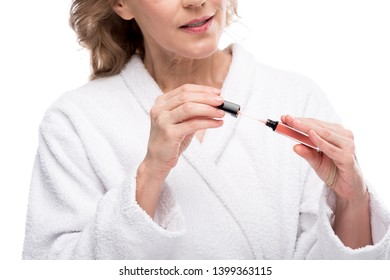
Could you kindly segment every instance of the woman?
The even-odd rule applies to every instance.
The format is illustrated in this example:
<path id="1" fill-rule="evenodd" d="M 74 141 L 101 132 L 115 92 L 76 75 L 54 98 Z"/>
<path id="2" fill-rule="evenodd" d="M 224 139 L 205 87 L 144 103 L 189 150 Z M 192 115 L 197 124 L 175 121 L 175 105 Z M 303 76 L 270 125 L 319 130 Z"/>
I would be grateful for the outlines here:
<path id="1" fill-rule="evenodd" d="M 389 258 L 389 215 L 367 187 L 355 157 L 353 134 L 337 124 L 338 118 L 322 93 L 312 82 L 301 76 L 271 68 L 254 61 L 253 57 L 238 45 L 233 45 L 224 50 L 217 50 L 220 37 L 236 10 L 236 0 L 99 0 L 74 0 L 71 12 L 71 23 L 83 45 L 91 51 L 92 81 L 80 88 L 64 95 L 47 111 L 40 128 L 40 141 L 32 181 L 23 258 L 110 259 L 214 259 Z M 298 156 L 291 152 L 291 142 L 262 128 L 258 123 L 228 117 L 219 107 L 225 99 L 241 105 L 244 111 L 254 115 L 273 118 L 282 116 L 282 122 L 307 133 L 321 153 L 300 144 L 292 148 Z"/>

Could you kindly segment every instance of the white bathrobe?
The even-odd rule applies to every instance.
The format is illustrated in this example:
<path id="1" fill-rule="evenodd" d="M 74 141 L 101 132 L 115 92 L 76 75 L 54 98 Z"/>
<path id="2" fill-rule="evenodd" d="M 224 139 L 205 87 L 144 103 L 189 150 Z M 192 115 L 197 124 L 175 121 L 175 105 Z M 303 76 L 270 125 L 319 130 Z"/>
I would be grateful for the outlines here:
<path id="1" fill-rule="evenodd" d="M 202 144 L 194 139 L 165 181 L 154 221 L 147 215 L 135 200 L 135 173 L 146 153 L 150 126 L 149 112 L 156 98 L 163 93 L 148 73 L 139 57 L 134 55 L 120 74 L 107 78 L 98 79 L 63 95 L 47 111 L 40 127 L 39 146 L 33 171 L 27 218 L 23 258 L 28 259 L 305 259 L 372 259 L 389 258 L 390 236 L 389 230 L 390 216 L 371 188 L 371 213 L 374 245 L 354 250 L 344 246 L 332 230 L 334 194 L 327 190 L 306 162 L 292 151 L 293 141 L 275 133 L 269 128 L 253 120 L 226 115 L 224 125 L 220 128 L 207 130 Z M 222 96 L 227 100 L 241 105 L 242 111 L 260 118 L 278 119 L 283 114 L 312 117 L 334 122 L 339 120 L 328 101 L 314 83 L 299 75 L 279 70 L 257 63 L 253 56 L 234 44 L 232 63 L 222 89 Z"/>

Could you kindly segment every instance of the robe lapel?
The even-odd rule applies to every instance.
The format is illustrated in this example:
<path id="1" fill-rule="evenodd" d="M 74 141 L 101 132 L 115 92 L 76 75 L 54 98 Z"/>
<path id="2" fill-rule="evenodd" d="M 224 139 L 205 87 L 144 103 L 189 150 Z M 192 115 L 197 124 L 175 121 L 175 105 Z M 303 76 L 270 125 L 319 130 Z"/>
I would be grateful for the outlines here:
<path id="1" fill-rule="evenodd" d="M 233 59 L 229 71 L 222 88 L 222 97 L 226 100 L 240 105 L 242 110 L 244 111 L 249 97 L 252 90 L 253 77 L 254 77 L 256 65 L 255 58 L 244 50 L 238 45 L 233 45 L 232 52 L 233 50 Z M 207 130 L 202 145 L 203 149 L 217 162 L 221 154 L 234 133 L 238 124 L 241 120 L 227 114 L 224 118 L 224 124 L 222 128 Z"/>
<path id="2" fill-rule="evenodd" d="M 246 193 L 239 191 L 234 192 L 234 197 L 231 190 L 237 190 L 240 186 L 240 182 L 237 182 L 231 175 L 230 177 L 217 167 L 214 161 L 210 158 L 204 156 L 198 143 L 196 144 L 184 152 L 183 157 L 196 172 L 205 182 L 209 188 L 211 193 L 215 195 L 223 206 L 231 216 L 241 232 L 247 241 L 252 253 L 254 259 L 263 259 L 263 254 L 260 247 L 259 236 L 253 236 L 253 224 L 256 219 L 254 216 L 248 217 L 248 207 L 246 204 L 248 197 Z"/>
<path id="3" fill-rule="evenodd" d="M 139 56 L 133 55 L 131 59 L 120 74 L 126 86 L 129 90 L 131 94 L 137 101 L 143 109 L 146 115 L 149 117 L 150 111 L 154 104 L 157 97 L 163 93 L 158 85 L 155 81 L 150 75 L 144 66 Z"/>
<path id="4" fill-rule="evenodd" d="M 211 192 L 215 194 L 220 202 L 230 214 L 247 241 L 250 248 L 255 259 L 263 259 L 264 255 L 261 247 L 260 236 L 258 232 L 254 231 L 254 228 L 261 230 L 261 226 L 255 226 L 259 221 L 256 209 L 259 209 L 258 204 L 254 199 L 248 201 L 248 194 L 241 191 L 230 191 L 238 189 L 243 183 L 226 173 L 218 167 L 218 161 L 236 130 L 242 119 L 229 116 L 225 116 L 223 127 L 207 131 L 205 135 L 204 141 L 201 145 L 195 138 L 188 150 L 184 151 L 183 158 L 190 164 L 209 186 Z M 227 100 L 241 105 L 241 109 L 244 110 L 252 89 L 252 84 L 256 66 L 255 59 L 238 46 L 234 46 L 233 51 L 233 58 L 231 67 L 222 89 L 222 96 Z"/>

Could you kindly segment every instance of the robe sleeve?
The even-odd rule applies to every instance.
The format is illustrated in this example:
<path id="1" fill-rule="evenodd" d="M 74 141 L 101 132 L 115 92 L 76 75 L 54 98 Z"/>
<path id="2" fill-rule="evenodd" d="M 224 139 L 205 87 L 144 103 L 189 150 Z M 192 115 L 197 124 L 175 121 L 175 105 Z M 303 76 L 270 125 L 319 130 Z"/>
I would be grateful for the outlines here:
<path id="1" fill-rule="evenodd" d="M 334 232 L 332 227 L 334 218 L 335 200 L 335 195 L 318 177 L 313 170 L 309 167 L 305 173 L 303 180 L 303 192 L 300 207 L 300 214 L 298 234 L 295 253 L 294 257 L 298 259 L 390 259 L 390 214 L 378 197 L 375 193 L 373 187 L 367 184 L 370 197 L 371 230 L 374 244 L 357 249 L 352 249 L 345 246 Z M 336 122 L 340 123 L 340 119 L 335 112 L 326 97 L 313 82 L 310 91 L 310 95 L 307 102 L 304 115 L 308 117 L 312 117 L 332 122 Z"/>
<path id="2" fill-rule="evenodd" d="M 334 218 L 335 200 L 335 195 L 329 188 L 321 183 L 311 171 L 309 175 L 306 179 L 304 193 L 300 207 L 300 217 L 299 230 L 295 254 L 296 259 L 390 259 L 390 214 L 378 197 L 371 186 L 367 184 L 369 189 L 370 197 L 371 225 L 373 241 L 374 244 L 357 249 L 352 249 L 344 245 L 334 232 L 332 227 Z"/>
<path id="3" fill-rule="evenodd" d="M 57 108 L 52 107 L 47 112 L 40 126 L 39 145 L 33 169 L 28 208 L 23 256 L 24 259 L 162 259 L 169 258 L 170 250 L 183 234 L 182 217 L 168 186 L 164 186 L 158 207 L 155 220 L 151 219 L 136 202 L 135 197 L 136 184 L 135 172 L 129 172 L 128 177 L 121 183 L 114 186 L 104 186 L 92 165 L 81 140 L 74 125 L 64 112 Z"/>

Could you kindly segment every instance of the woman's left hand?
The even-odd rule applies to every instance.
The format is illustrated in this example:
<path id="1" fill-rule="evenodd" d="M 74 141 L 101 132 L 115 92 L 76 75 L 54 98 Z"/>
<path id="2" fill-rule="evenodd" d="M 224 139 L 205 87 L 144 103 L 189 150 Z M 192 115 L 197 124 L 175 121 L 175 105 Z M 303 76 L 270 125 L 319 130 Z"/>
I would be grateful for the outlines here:
<path id="1" fill-rule="evenodd" d="M 297 154 L 306 159 L 324 183 L 336 193 L 338 199 L 347 202 L 355 202 L 359 203 L 363 201 L 367 198 L 367 191 L 360 168 L 356 159 L 354 137 L 351 131 L 338 124 L 321 121 L 316 119 L 306 118 L 294 118 L 288 115 L 281 118 L 282 122 L 294 128 L 307 134 L 313 142 L 322 151 L 319 152 L 301 144 L 295 146 L 294 150 Z"/>
<path id="2" fill-rule="evenodd" d="M 299 155 L 308 161 L 317 174 L 326 185 L 336 193 L 336 204 L 334 212 L 335 216 L 333 227 L 335 233 L 345 246 L 355 249 L 374 244 L 372 243 L 369 200 L 369 195 L 359 166 L 356 158 L 355 151 L 354 137 L 351 131 L 347 130 L 340 125 L 309 118 L 294 118 L 290 116 L 282 116 L 282 122 L 296 129 L 308 134 L 312 142 L 322 151 L 319 152 L 302 144 L 294 145 L 294 151 Z"/>

